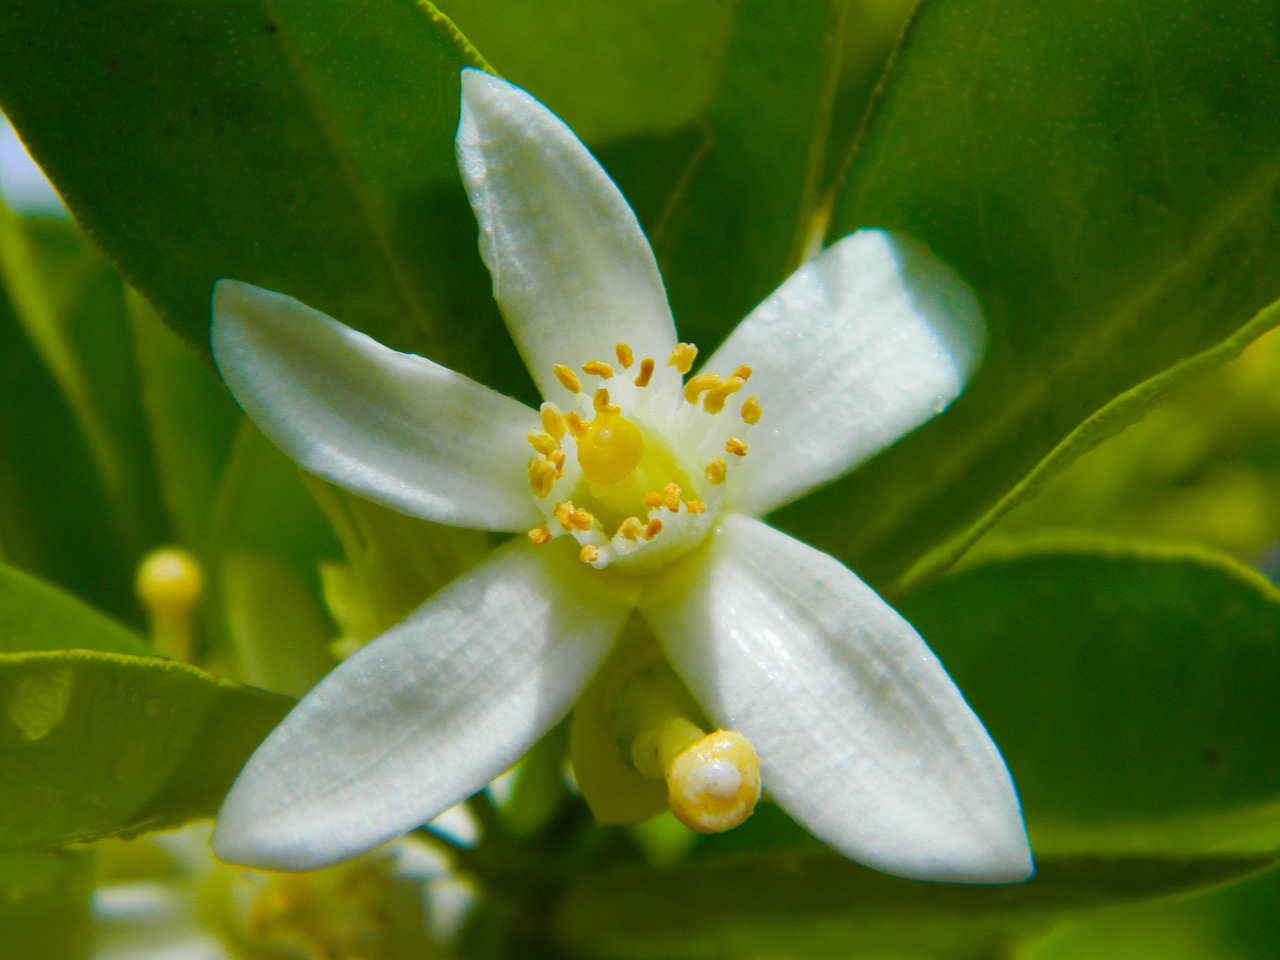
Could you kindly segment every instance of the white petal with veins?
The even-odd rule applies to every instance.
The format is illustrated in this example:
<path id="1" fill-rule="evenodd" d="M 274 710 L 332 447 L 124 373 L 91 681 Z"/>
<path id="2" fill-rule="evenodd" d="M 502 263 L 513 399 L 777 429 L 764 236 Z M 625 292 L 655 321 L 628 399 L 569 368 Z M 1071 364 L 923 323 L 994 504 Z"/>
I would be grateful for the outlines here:
<path id="1" fill-rule="evenodd" d="M 544 397 L 559 401 L 565 392 L 552 373 L 552 364 L 566 364 L 578 372 L 582 363 L 593 360 L 612 362 L 617 342 L 631 345 L 637 361 L 648 355 L 656 359 L 655 383 L 676 379 L 665 362 L 677 339 L 662 280 L 651 250 L 632 211 L 614 183 L 569 128 L 529 94 L 496 77 L 471 68 L 462 72 L 462 113 L 457 140 L 458 164 L 480 227 L 480 251 L 492 275 L 494 292 L 513 338 Z"/>
<path id="2" fill-rule="evenodd" d="M 839 562 L 749 517 L 729 516 L 705 551 L 652 578 L 639 604 L 674 667 L 715 723 L 745 735 L 760 756 L 764 786 L 798 823 L 842 853 L 885 872 L 917 879 L 997 883 L 1024 880 L 1033 869 L 1017 796 L 999 752 L 938 661 L 912 627 Z"/>
<path id="3" fill-rule="evenodd" d="M 846 472 L 942 411 L 962 390 L 981 353 L 986 334 L 978 304 L 964 283 L 921 244 L 877 230 L 864 230 L 844 238 L 800 269 L 744 319 L 706 365 L 712 371 L 747 363 L 754 371 L 742 394 L 759 394 L 765 413 L 751 434 L 751 453 L 728 495 L 727 508 L 759 517 Z"/>
<path id="4" fill-rule="evenodd" d="M 609 651 L 634 604 L 637 582 L 587 568 L 569 551 L 538 549 L 519 539 L 501 548 L 480 566 L 456 580 L 398 625 L 345 661 L 293 710 L 252 756 L 224 803 L 214 836 L 214 850 L 223 860 L 267 869 L 306 870 L 327 865 L 369 849 L 423 823 L 473 793 L 511 766 L 566 712 Z"/>
<path id="5" fill-rule="evenodd" d="M 394 351 L 290 297 L 237 281 L 223 280 L 216 285 L 213 302 L 212 349 L 221 374 L 242 408 L 262 431 L 303 468 L 353 492 L 403 512 L 447 524 L 506 531 L 524 530 L 540 516 L 528 497 L 524 476 L 529 453 L 524 438 L 538 414 L 521 404 L 422 357 Z"/>

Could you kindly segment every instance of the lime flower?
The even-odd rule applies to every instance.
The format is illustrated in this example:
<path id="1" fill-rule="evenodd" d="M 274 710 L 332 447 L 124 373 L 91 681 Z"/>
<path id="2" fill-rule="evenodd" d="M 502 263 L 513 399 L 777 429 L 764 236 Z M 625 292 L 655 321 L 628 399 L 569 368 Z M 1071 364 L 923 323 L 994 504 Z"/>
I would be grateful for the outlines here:
<path id="1" fill-rule="evenodd" d="M 424 358 L 393 351 L 288 297 L 233 281 L 218 282 L 213 301 L 213 352 L 226 384 L 257 425 L 306 470 L 385 505 L 442 523 L 520 534 L 341 665 L 310 693 L 252 757 L 225 802 L 213 842 L 225 860 L 285 870 L 308 869 L 352 856 L 428 820 L 500 775 L 569 710 L 637 609 L 710 720 L 745 737 L 759 756 L 765 789 L 804 827 L 848 857 L 897 875 L 955 881 L 1010 882 L 1031 874 L 1030 853 L 1014 788 L 998 751 L 939 663 L 913 628 L 842 564 L 755 519 L 846 472 L 938 412 L 957 396 L 980 351 L 983 323 L 968 288 L 920 245 L 876 230 L 847 236 L 794 274 L 746 319 L 696 374 L 694 346 L 678 341 L 653 253 L 620 192 L 568 127 L 524 91 L 480 71 L 463 71 L 458 161 L 480 229 L 480 248 L 507 326 L 545 400 L 538 412 Z"/>

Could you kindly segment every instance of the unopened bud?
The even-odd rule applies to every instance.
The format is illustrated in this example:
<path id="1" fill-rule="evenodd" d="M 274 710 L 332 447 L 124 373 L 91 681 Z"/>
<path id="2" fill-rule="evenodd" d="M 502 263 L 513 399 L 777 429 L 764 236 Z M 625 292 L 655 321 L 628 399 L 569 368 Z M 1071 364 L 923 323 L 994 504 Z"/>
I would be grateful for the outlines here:
<path id="1" fill-rule="evenodd" d="M 761 793 L 759 760 L 751 744 L 740 734 L 720 729 L 694 742 L 675 757 L 667 776 L 670 808 L 676 817 L 693 830 L 704 833 L 718 833 L 734 828 L 751 816 Z"/>

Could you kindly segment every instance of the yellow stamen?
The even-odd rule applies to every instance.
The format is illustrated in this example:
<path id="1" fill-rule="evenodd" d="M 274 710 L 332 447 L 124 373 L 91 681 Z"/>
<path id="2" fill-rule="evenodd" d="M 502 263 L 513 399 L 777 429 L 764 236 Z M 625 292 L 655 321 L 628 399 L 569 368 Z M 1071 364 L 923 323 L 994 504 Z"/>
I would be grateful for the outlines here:
<path id="1" fill-rule="evenodd" d="M 687 503 L 687 509 L 690 514 L 697 514 L 704 513 L 707 508 L 705 503 L 698 499 L 690 499 Z"/>
<path id="2" fill-rule="evenodd" d="M 649 521 L 643 533 L 643 538 L 647 541 L 651 541 L 661 532 L 663 525 L 661 520 L 655 518 Z"/>
<path id="3" fill-rule="evenodd" d="M 620 413 L 620 407 L 611 404 L 608 390 L 605 388 L 598 388 L 593 395 L 593 407 L 598 413 L 615 414 Z"/>
<path id="4" fill-rule="evenodd" d="M 644 530 L 642 522 L 636 517 L 632 516 L 623 520 L 619 527 L 618 533 L 626 539 L 632 541 L 637 540 Z"/>
<path id="5" fill-rule="evenodd" d="M 741 415 L 744 422 L 748 424 L 754 424 L 758 423 L 762 416 L 762 409 L 757 395 L 751 395 L 744 402 L 741 409 Z"/>
<path id="6" fill-rule="evenodd" d="M 598 402 L 602 393 L 605 403 L 596 405 L 599 412 L 578 440 L 577 459 L 589 484 L 603 486 L 623 480 L 633 472 L 643 456 L 645 445 L 643 433 L 635 423 L 619 415 L 618 407 L 607 404 L 607 391 L 601 389 L 595 394 Z"/>
<path id="7" fill-rule="evenodd" d="M 572 501 L 564 501 L 555 505 L 553 512 L 563 529 L 567 531 L 571 528 L 570 518 L 575 509 Z"/>
<path id="8" fill-rule="evenodd" d="M 649 384 L 655 369 L 655 360 L 651 357 L 647 357 L 642 360 L 640 371 L 634 382 L 635 386 L 642 388 Z"/>
<path id="9" fill-rule="evenodd" d="M 687 402 L 695 404 L 700 393 L 715 388 L 720 382 L 719 374 L 704 372 L 692 377 L 684 386 L 684 396 Z"/>
<path id="10" fill-rule="evenodd" d="M 676 483 L 668 483 L 663 489 L 663 502 L 670 512 L 679 512 L 681 489 Z"/>
<path id="11" fill-rule="evenodd" d="M 601 361 L 590 361 L 582 365 L 583 374 L 598 376 L 602 379 L 608 379 L 612 377 L 614 371 L 610 365 Z"/>
<path id="12" fill-rule="evenodd" d="M 590 564 L 597 562 L 600 556 L 598 548 L 590 544 L 582 546 L 579 555 L 580 560 L 585 563 Z"/>
<path id="13" fill-rule="evenodd" d="M 569 525 L 573 528 L 584 532 L 591 529 L 594 523 L 594 516 L 588 511 L 579 508 L 574 510 L 568 517 Z"/>
<path id="14" fill-rule="evenodd" d="M 708 413 L 717 414 L 722 411 L 729 396 L 741 389 L 745 382 L 742 378 L 734 376 L 708 391 L 704 401 L 704 408 Z"/>
<path id="15" fill-rule="evenodd" d="M 741 379 L 744 381 L 750 378 L 753 372 L 752 368 L 748 364 L 743 364 L 739 366 L 732 372 L 731 377 L 736 377 Z"/>
<path id="16" fill-rule="evenodd" d="M 623 369 L 629 369 L 634 361 L 634 354 L 631 347 L 624 343 L 618 343 L 615 348 L 615 353 L 619 363 Z"/>
<path id="17" fill-rule="evenodd" d="M 723 458 L 715 457 L 707 466 L 705 470 L 705 477 L 713 484 L 719 485 L 725 481 L 727 474 L 727 464 Z"/>
<path id="18" fill-rule="evenodd" d="M 697 349 L 695 345 L 688 343 L 679 343 L 672 351 L 667 361 L 667 365 L 675 367 L 681 375 L 689 373 L 697 354 Z"/>
<path id="19" fill-rule="evenodd" d="M 553 366 L 553 372 L 559 381 L 566 389 L 575 394 L 581 393 L 581 384 L 578 378 L 570 368 L 562 364 L 557 364 Z"/>
<path id="20" fill-rule="evenodd" d="M 536 497 L 543 498 L 549 495 L 557 477 L 557 470 L 555 465 L 542 456 L 536 456 L 530 460 L 527 474 L 530 487 Z"/>
<path id="21" fill-rule="evenodd" d="M 544 402 L 540 408 L 540 418 L 543 431 L 558 440 L 564 437 L 566 430 L 566 426 L 563 414 L 555 404 L 550 402 Z"/>
<path id="22" fill-rule="evenodd" d="M 587 432 L 588 426 L 587 422 L 575 411 L 569 411 L 564 417 L 567 430 L 574 438 L 579 438 Z"/>
<path id="23" fill-rule="evenodd" d="M 646 507 L 650 509 L 656 508 L 662 506 L 663 502 L 663 497 L 660 492 L 652 491 L 645 494 L 643 498 L 643 502 Z"/>
<path id="24" fill-rule="evenodd" d="M 540 432 L 532 432 L 528 434 L 527 439 L 534 450 L 546 457 L 550 457 L 552 453 L 559 449 L 559 444 L 557 440 L 548 433 Z"/>
<path id="25" fill-rule="evenodd" d="M 746 442 L 739 438 L 732 437 L 725 443 L 725 451 L 736 456 L 743 457 L 747 455 L 748 449 Z"/>
<path id="26" fill-rule="evenodd" d="M 528 538 L 533 545 L 544 545 L 552 540 L 552 536 L 548 527 L 544 526 L 531 528 L 528 532 Z"/>

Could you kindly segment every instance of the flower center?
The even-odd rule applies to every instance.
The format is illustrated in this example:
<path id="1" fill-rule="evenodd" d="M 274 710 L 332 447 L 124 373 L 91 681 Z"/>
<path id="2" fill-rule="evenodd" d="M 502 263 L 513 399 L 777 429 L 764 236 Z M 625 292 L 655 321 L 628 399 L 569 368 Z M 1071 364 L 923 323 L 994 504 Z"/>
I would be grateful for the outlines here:
<path id="1" fill-rule="evenodd" d="M 633 574 L 651 571 L 689 552 L 713 529 L 730 467 L 748 454 L 745 435 L 763 413 L 758 398 L 750 395 L 738 410 L 739 416 L 724 416 L 730 398 L 743 387 L 752 371 L 744 365 L 727 377 L 703 371 L 682 384 L 660 375 L 655 383 L 656 361 L 648 356 L 640 361 L 636 374 L 615 378 L 615 365 L 597 359 L 581 365 L 581 376 L 567 365 L 556 364 L 552 370 L 576 407 L 565 411 L 549 400 L 540 409 L 541 429 L 527 436 L 535 454 L 527 467 L 530 490 L 548 522 L 529 531 L 530 540 L 538 546 L 568 534 L 578 542 L 580 559 L 598 568 L 613 565 Z M 682 376 L 689 372 L 697 352 L 693 345 L 680 343 L 673 349 L 666 363 Z M 637 365 L 630 346 L 617 344 L 616 362 L 625 372 Z M 584 389 L 583 378 L 596 378 L 601 385 L 591 391 Z"/>

